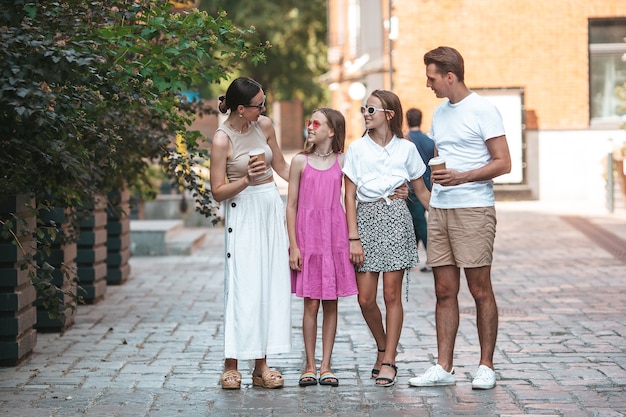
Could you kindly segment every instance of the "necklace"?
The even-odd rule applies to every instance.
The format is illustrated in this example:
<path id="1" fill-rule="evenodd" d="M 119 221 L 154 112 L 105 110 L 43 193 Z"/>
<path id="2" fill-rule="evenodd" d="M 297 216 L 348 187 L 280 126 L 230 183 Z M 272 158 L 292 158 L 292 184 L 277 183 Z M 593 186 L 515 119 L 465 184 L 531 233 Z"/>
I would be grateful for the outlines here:
<path id="1" fill-rule="evenodd" d="M 330 151 L 324 154 L 319 153 L 315 151 L 313 151 L 314 154 L 319 157 L 323 159 L 325 159 L 329 156 L 335 152 L 331 149 Z"/>
<path id="2" fill-rule="evenodd" d="M 229 125 L 231 129 L 240 134 L 243 134 L 244 132 L 244 126 L 247 126 L 247 124 L 242 126 L 242 128 L 240 129 L 236 129 L 232 123 L 230 122 L 232 121 L 228 121 L 228 125 Z M 246 127 L 245 131 L 249 130 Z"/>

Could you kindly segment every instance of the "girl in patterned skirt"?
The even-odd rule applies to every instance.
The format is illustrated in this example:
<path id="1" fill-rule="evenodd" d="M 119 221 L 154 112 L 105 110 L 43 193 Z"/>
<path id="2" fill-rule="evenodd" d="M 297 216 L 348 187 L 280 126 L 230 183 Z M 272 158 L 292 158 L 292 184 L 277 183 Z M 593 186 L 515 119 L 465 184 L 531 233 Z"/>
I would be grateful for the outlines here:
<path id="1" fill-rule="evenodd" d="M 364 118 L 366 129 L 364 136 L 350 145 L 346 154 L 343 171 L 345 175 L 345 204 L 348 224 L 351 260 L 356 266 L 361 311 L 378 346 L 378 356 L 372 372 L 378 386 L 390 386 L 396 383 L 397 370 L 395 358 L 403 321 L 403 311 L 401 295 L 404 272 L 418 264 L 417 247 L 411 216 L 404 199 L 398 198 L 394 190 L 401 185 L 411 181 L 415 194 L 424 207 L 429 207 L 430 194 L 422 179 L 426 168 L 415 146 L 410 141 L 403 139 L 402 128 L 403 113 L 399 98 L 391 91 L 375 90 L 361 109 Z M 386 312 L 385 327 L 383 323 L 382 314 L 376 301 L 379 275 L 382 271 L 383 289 Z"/>

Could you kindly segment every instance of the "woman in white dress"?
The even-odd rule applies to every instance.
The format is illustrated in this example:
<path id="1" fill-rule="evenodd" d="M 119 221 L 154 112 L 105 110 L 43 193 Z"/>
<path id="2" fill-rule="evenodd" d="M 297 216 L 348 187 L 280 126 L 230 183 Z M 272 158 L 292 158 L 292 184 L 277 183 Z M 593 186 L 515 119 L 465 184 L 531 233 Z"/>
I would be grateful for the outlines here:
<path id="1" fill-rule="evenodd" d="M 290 300 L 291 289 L 287 235 L 285 223 L 285 209 L 272 175 L 274 171 L 288 181 L 289 167 L 277 143 L 274 127 L 270 119 L 261 114 L 265 107 L 265 95 L 260 84 L 246 76 L 233 81 L 228 88 L 225 96 L 220 97 L 219 111 L 230 114 L 217 130 L 212 142 L 210 173 L 211 190 L 216 201 L 225 203 L 225 244 L 224 371 L 221 377 L 221 384 L 224 389 L 240 389 L 242 376 L 238 369 L 238 360 L 256 359 L 252 377 L 253 385 L 268 388 L 283 387 L 283 378 L 279 371 L 270 369 L 266 361 L 266 355 L 290 352 L 291 346 Z M 250 157 L 248 152 L 260 148 L 262 155 Z"/>

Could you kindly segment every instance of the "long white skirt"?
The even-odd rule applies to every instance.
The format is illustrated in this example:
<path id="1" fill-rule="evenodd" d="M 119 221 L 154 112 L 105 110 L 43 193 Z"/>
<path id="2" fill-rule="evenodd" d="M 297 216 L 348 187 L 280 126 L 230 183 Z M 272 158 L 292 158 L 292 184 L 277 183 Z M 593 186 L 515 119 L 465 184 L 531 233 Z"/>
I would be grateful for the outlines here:
<path id="1" fill-rule="evenodd" d="M 285 209 L 277 188 L 274 182 L 257 186 L 248 187 L 235 197 L 225 201 L 225 275 L 224 348 L 225 358 L 232 358 L 244 360 L 262 358 L 269 354 L 286 353 L 291 350 L 291 310 L 290 306 L 291 288 L 288 249 L 288 239 L 285 220 Z"/>

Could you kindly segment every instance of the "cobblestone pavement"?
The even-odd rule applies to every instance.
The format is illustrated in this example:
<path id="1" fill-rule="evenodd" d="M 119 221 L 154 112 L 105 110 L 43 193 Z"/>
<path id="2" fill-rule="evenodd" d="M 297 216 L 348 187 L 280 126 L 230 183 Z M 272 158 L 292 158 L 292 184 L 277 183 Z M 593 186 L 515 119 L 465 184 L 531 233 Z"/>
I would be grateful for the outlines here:
<path id="1" fill-rule="evenodd" d="M 460 295 L 461 319 L 455 354 L 457 386 L 434 388 L 409 388 L 408 379 L 425 370 L 436 358 L 432 275 L 411 270 L 403 331 L 398 352 L 399 382 L 392 388 L 375 387 L 368 375 L 376 356 L 375 345 L 362 318 L 355 296 L 341 300 L 333 368 L 340 380 L 340 387 L 298 387 L 297 381 L 304 362 L 301 328 L 302 302 L 293 297 L 292 331 L 293 353 L 269 357 L 269 364 L 285 374 L 286 387 L 277 391 L 251 387 L 251 363 L 241 363 L 244 384 L 240 391 L 223 391 L 218 383 L 222 365 L 223 246 L 222 229 L 213 229 L 203 248 L 192 257 L 132 257 L 132 276 L 126 284 L 108 288 L 106 298 L 97 304 L 79 306 L 75 324 L 62 334 L 39 334 L 35 353 L 17 367 L 0 368 L 0 415 L 13 417 L 64 416 L 231 416 L 505 416 L 626 416 L 626 260 L 603 249 L 558 213 L 533 204 L 499 203 L 493 279 L 500 310 L 499 338 L 495 358 L 498 381 L 493 391 L 472 391 L 470 382 L 479 358 L 474 306 L 465 284 Z M 583 214 L 595 227 L 614 234 L 624 249 L 626 234 L 626 216 Z"/>

